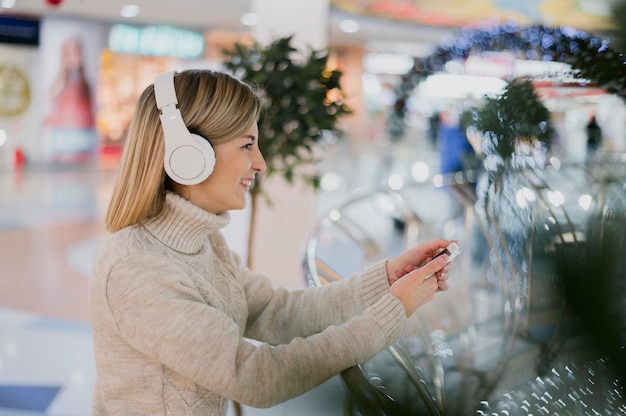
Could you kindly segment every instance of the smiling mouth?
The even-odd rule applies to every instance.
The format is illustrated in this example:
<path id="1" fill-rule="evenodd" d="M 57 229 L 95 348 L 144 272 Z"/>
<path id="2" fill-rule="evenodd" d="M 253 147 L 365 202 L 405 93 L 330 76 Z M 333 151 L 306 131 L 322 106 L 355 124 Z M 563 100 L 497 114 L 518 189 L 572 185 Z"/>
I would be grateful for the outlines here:
<path id="1" fill-rule="evenodd" d="M 251 179 L 242 179 L 241 181 L 240 179 L 240 184 L 244 186 L 245 188 L 249 190 L 253 183 L 253 180 Z"/>

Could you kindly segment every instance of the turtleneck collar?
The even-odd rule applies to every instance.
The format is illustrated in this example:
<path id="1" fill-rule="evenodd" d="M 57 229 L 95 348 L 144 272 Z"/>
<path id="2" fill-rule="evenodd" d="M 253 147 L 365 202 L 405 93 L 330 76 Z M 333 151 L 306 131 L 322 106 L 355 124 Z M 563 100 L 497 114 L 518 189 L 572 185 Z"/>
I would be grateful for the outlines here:
<path id="1" fill-rule="evenodd" d="M 177 251 L 190 254 L 199 252 L 209 235 L 213 232 L 223 228 L 229 224 L 230 216 L 227 211 L 216 215 L 208 212 L 172 192 L 167 192 L 164 208 L 159 215 L 144 222 L 144 227 L 160 241 Z"/>

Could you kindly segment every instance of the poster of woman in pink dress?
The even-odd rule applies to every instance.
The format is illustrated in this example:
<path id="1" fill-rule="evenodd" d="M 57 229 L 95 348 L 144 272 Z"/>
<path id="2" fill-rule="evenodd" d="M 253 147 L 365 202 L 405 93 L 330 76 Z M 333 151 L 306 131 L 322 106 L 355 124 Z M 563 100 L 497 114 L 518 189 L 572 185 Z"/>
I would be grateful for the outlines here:
<path id="1" fill-rule="evenodd" d="M 97 104 L 96 87 L 100 69 L 100 57 L 107 44 L 108 24 L 60 16 L 49 16 L 41 21 L 40 34 L 41 83 L 39 89 L 41 96 L 41 153 L 37 159 L 49 165 L 91 164 L 97 161 L 99 145 L 99 137 L 96 127 Z"/>
<path id="2" fill-rule="evenodd" d="M 83 62 L 83 46 L 79 37 L 74 34 L 63 42 L 61 50 L 61 63 L 58 72 L 51 85 L 50 94 L 51 105 L 44 119 L 44 128 L 47 132 L 47 136 L 50 162 L 54 163 L 67 162 L 84 162 L 92 160 L 96 149 L 97 140 L 95 129 L 95 120 L 91 88 L 85 76 Z"/>

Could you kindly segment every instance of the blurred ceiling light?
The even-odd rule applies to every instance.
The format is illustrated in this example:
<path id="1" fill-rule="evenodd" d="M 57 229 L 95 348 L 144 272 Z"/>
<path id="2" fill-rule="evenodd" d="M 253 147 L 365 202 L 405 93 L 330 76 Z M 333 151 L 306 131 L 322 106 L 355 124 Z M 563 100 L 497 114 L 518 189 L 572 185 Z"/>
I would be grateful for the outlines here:
<path id="1" fill-rule="evenodd" d="M 561 160 L 554 156 L 551 156 L 549 160 L 550 163 L 555 170 L 559 170 L 561 166 Z"/>
<path id="2" fill-rule="evenodd" d="M 326 174 L 321 178 L 320 188 L 327 192 L 332 192 L 337 190 L 341 187 L 342 181 L 341 177 L 335 173 L 330 172 Z"/>
<path id="3" fill-rule="evenodd" d="M 485 95 L 491 95 L 499 93 L 506 87 L 507 83 L 505 80 L 496 77 L 476 76 L 441 73 L 428 76 L 418 87 L 419 94 L 425 97 L 454 98 L 463 98 L 469 96 L 476 98 L 481 98 Z"/>
<path id="4" fill-rule="evenodd" d="M 341 215 L 340 211 L 335 209 L 335 210 L 330 211 L 328 215 L 331 220 L 334 221 L 338 221 L 341 219 Z"/>
<path id="5" fill-rule="evenodd" d="M 406 74 L 414 66 L 414 60 L 410 55 L 389 53 L 368 53 L 363 59 L 363 63 L 365 68 L 368 73 L 381 74 Z"/>
<path id="6" fill-rule="evenodd" d="M 578 200 L 579 204 L 583 210 L 588 211 L 591 206 L 593 199 L 591 195 L 587 194 L 584 194 L 580 196 Z"/>
<path id="7" fill-rule="evenodd" d="M 429 168 L 427 164 L 423 162 L 416 162 L 411 168 L 411 173 L 414 180 L 418 182 L 423 183 L 428 179 L 429 173 Z"/>
<path id="8" fill-rule="evenodd" d="M 121 8 L 120 15 L 125 18 L 133 18 L 138 16 L 140 11 L 140 7 L 136 5 L 130 4 L 126 5 L 125 5 Z"/>
<path id="9" fill-rule="evenodd" d="M 355 33 L 359 31 L 360 30 L 360 26 L 358 22 L 354 20 L 350 19 L 345 19 L 340 22 L 339 27 L 342 32 L 347 33 Z"/>
<path id="10" fill-rule="evenodd" d="M 564 195 L 561 192 L 557 191 L 548 191 L 547 193 L 547 197 L 550 202 L 556 207 L 562 206 L 565 201 Z"/>
<path id="11" fill-rule="evenodd" d="M 16 0 L 0 0 L 0 8 L 14 8 L 16 4 Z"/>
<path id="12" fill-rule="evenodd" d="M 398 190 L 402 189 L 404 185 L 404 181 L 401 175 L 396 173 L 389 175 L 388 181 L 388 185 L 390 189 L 394 190 Z"/>
<path id="13" fill-rule="evenodd" d="M 526 209 L 529 205 L 529 201 L 531 203 L 535 201 L 536 199 L 535 193 L 530 189 L 526 187 L 522 187 L 516 192 L 515 196 L 516 202 L 519 208 Z"/>
<path id="14" fill-rule="evenodd" d="M 396 208 L 394 202 L 390 199 L 388 195 L 381 194 L 376 200 L 376 201 L 381 208 L 382 209 L 386 212 L 392 213 L 396 211 Z"/>
<path id="15" fill-rule="evenodd" d="M 240 19 L 240 23 L 246 26 L 255 26 L 259 21 L 259 17 L 256 13 L 250 12 L 243 14 Z"/>

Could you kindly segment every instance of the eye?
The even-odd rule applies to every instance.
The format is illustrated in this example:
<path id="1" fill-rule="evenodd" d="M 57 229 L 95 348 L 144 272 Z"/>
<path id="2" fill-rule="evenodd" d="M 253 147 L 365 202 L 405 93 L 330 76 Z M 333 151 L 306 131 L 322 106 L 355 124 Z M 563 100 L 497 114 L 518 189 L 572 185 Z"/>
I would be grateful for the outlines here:
<path id="1" fill-rule="evenodd" d="M 253 146 L 253 143 L 249 143 L 245 145 L 242 147 L 248 150 L 251 150 Z"/>

